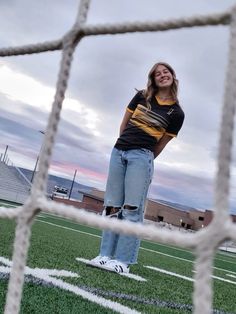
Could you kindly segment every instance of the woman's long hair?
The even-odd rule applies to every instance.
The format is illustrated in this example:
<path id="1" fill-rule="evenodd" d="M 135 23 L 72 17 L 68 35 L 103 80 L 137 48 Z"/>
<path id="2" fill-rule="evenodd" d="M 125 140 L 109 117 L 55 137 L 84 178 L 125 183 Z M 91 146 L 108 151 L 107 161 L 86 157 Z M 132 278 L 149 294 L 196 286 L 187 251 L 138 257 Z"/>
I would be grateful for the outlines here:
<path id="1" fill-rule="evenodd" d="M 148 103 L 150 101 L 152 97 L 158 93 L 158 87 L 155 82 L 154 75 L 155 75 L 155 71 L 158 65 L 162 65 L 166 67 L 171 73 L 173 77 L 173 82 L 171 88 L 171 95 L 176 102 L 178 103 L 178 97 L 177 99 L 178 89 L 178 81 L 174 70 L 168 63 L 162 62 L 158 62 L 152 67 L 148 75 L 148 80 L 146 90 L 144 90 L 144 95 Z"/>

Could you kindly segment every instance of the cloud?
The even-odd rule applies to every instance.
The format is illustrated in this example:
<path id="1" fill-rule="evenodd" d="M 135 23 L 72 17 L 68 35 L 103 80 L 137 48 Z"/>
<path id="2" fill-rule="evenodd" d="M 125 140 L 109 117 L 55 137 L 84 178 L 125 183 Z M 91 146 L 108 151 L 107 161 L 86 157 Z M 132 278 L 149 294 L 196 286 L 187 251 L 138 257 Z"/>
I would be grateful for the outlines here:
<path id="1" fill-rule="evenodd" d="M 195 205 L 199 207 L 210 206 L 213 197 L 212 185 L 216 171 L 216 160 L 228 54 L 229 26 L 217 26 L 215 27 L 200 27 L 162 32 L 128 34 L 109 36 L 93 36 L 82 39 L 75 52 L 65 101 L 52 158 L 52 171 L 66 175 L 73 173 L 74 168 L 80 168 L 80 180 L 86 184 L 90 183 L 104 188 L 107 172 L 110 152 L 118 135 L 119 126 L 126 107 L 135 92 L 135 88 L 145 88 L 148 71 L 156 61 L 163 60 L 173 64 L 180 82 L 179 100 L 186 114 L 184 125 L 177 139 L 171 141 L 156 162 L 156 173 L 151 190 L 152 195 Z M 33 165 L 44 138 L 37 131 L 45 130 L 55 91 L 61 56 L 61 52 L 50 52 L 26 56 L 4 58 L 0 59 L 0 133 L 2 137 L 0 145 L 3 149 L 5 144 L 11 144 L 15 160 L 23 164 Z M 73 25 L 79 1 L 50 1 L 44 0 L 33 3 L 28 0 L 3 0 L 0 4 L 1 18 L 0 23 L 2 35 L 1 46 L 19 45 L 46 41 L 59 38 Z M 109 0 L 92 1 L 88 17 L 88 23 L 121 23 L 125 21 L 140 21 L 163 20 L 224 11 L 234 4 L 234 0 L 217 1 L 209 0 L 200 0 L 189 4 L 189 0 L 179 0 L 177 7 L 174 0 L 159 1 L 129 0 Z M 231 199 L 235 202 L 234 195 L 235 178 L 233 174 Z M 232 168 L 234 174 L 236 165 L 234 153 Z M 23 146 L 25 154 L 21 155 Z"/>
<path id="2" fill-rule="evenodd" d="M 158 199 L 169 200 L 169 201 L 179 203 L 183 205 L 190 206 L 197 208 L 201 210 L 210 209 L 214 209 L 214 189 L 215 187 L 214 178 L 205 177 L 201 175 L 197 176 L 198 175 L 185 174 L 180 171 L 176 171 L 170 168 L 163 169 L 158 167 L 155 172 L 154 179 L 151 185 L 149 193 L 149 197 L 154 199 Z M 229 200 L 230 202 L 230 210 L 232 213 L 236 213 L 236 197 L 235 199 L 236 191 L 236 186 L 235 184 L 231 186 L 231 192 Z"/>
<path id="3" fill-rule="evenodd" d="M 205 208 L 212 204 L 213 196 L 213 189 L 214 183 L 212 178 L 205 178 L 205 177 L 187 174 L 183 174 L 182 172 L 174 171 L 171 169 L 156 169 L 156 177 L 151 190 L 153 194 L 158 196 L 157 198 L 169 199 L 169 200 L 178 202 L 186 205 L 189 204 L 193 204 L 200 208 Z"/>

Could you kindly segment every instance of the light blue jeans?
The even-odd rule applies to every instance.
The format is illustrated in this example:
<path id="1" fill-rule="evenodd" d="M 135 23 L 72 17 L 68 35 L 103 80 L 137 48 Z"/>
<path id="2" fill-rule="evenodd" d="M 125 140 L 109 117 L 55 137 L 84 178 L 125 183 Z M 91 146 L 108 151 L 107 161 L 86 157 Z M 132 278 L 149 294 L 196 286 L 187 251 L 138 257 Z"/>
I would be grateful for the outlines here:
<path id="1" fill-rule="evenodd" d="M 148 190 L 153 174 L 153 163 L 154 155 L 149 149 L 135 149 L 124 151 L 113 148 L 111 156 L 108 176 L 104 201 L 105 208 L 109 206 L 114 207 L 120 207 L 122 211 L 118 218 L 134 222 L 142 222 Z M 114 233 L 113 231 L 103 231 L 100 249 L 100 256 L 108 256 L 127 264 L 136 264 L 140 245 L 140 240 L 134 236 Z M 126 207 L 131 207 L 131 209 Z"/>

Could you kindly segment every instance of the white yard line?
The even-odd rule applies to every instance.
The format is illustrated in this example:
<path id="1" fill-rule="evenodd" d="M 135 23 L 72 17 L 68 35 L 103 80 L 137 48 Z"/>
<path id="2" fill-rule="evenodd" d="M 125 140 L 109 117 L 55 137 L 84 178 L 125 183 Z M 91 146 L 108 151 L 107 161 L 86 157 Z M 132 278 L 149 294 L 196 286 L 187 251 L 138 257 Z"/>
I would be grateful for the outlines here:
<path id="1" fill-rule="evenodd" d="M 45 215 L 40 217 L 45 218 L 47 218 L 49 216 L 50 218 L 50 216 L 59 220 L 61 220 L 67 222 L 71 222 L 80 226 L 84 226 L 84 225 L 69 219 L 58 216 L 54 214 L 48 213 L 42 213 Z M 189 253 L 189 251 L 179 248 L 169 245 L 168 246 L 168 247 L 174 249 L 179 251 L 181 252 L 185 252 Z M 167 247 L 165 244 L 157 243 L 156 243 L 152 241 L 144 240 L 146 242 L 159 245 L 160 246 Z M 88 227 L 93 229 L 96 230 L 98 229 L 96 227 L 88 226 Z"/>
<path id="2" fill-rule="evenodd" d="M 38 218 L 40 214 L 40 217 L 45 218 L 51 217 L 56 219 L 71 223 L 75 224 L 79 226 L 85 226 L 82 224 L 67 218 L 65 218 L 54 214 L 42 212 L 38 215 Z M 98 228 L 91 226 L 86 226 L 88 227 L 95 230 L 98 230 Z"/>
<path id="3" fill-rule="evenodd" d="M 63 226 L 48 222 L 38 219 L 35 220 L 35 221 L 43 223 L 57 227 L 71 231 L 77 232 L 83 234 L 91 236 L 98 238 L 101 238 L 101 236 L 78 230 L 71 228 Z M 193 261 L 178 257 L 168 254 L 153 250 L 142 247 L 140 247 L 140 249 L 153 253 L 165 256 L 179 260 L 194 264 L 195 262 Z M 212 267 L 215 269 L 231 273 L 236 275 L 236 272 L 230 271 L 228 270 L 215 267 Z"/>
<path id="4" fill-rule="evenodd" d="M 236 275 L 228 274 L 225 275 L 236 279 Z"/>
<path id="5" fill-rule="evenodd" d="M 105 298 L 98 296 L 95 295 L 82 289 L 71 284 L 65 282 L 59 279 L 51 277 L 51 283 L 58 287 L 71 292 L 84 298 L 92 302 L 100 305 L 106 308 L 112 309 L 114 311 L 119 313 L 128 314 L 141 314 L 140 312 L 118 303 L 118 302 L 111 301 Z"/>
<path id="6" fill-rule="evenodd" d="M 61 279 L 53 277 L 55 276 L 78 277 L 78 274 L 68 271 L 64 270 L 48 269 L 30 268 L 26 266 L 25 269 L 25 275 L 30 275 L 36 278 L 52 284 L 56 287 L 71 292 L 103 307 L 111 309 L 117 313 L 126 314 L 142 314 L 135 310 L 121 304 L 93 294 L 74 285 L 66 282 Z M 0 256 L 0 263 L 1 263 L 7 266 L 0 266 L 0 272 L 10 274 L 12 262 L 6 258 Z M 79 313 L 79 308 L 78 311 Z"/>
<path id="7" fill-rule="evenodd" d="M 189 281 L 194 282 L 194 279 L 190 277 L 184 276 L 173 272 L 167 271 L 166 270 L 151 266 L 143 266 L 146 268 L 169 275 L 179 278 Z M 232 284 L 236 285 L 236 282 L 234 281 L 229 280 L 218 276 L 212 276 L 213 279 L 215 279 Z"/>
<path id="8" fill-rule="evenodd" d="M 142 266 L 149 269 L 154 270 L 158 272 L 159 272 L 169 275 L 179 278 L 189 281 L 193 282 L 194 280 L 193 278 L 181 275 L 173 272 L 167 271 L 166 270 L 151 266 Z"/>
<path id="9" fill-rule="evenodd" d="M 187 262 L 194 264 L 196 263 L 193 261 L 178 257 L 174 256 L 164 253 L 149 249 L 141 247 L 139 248 L 141 249 L 152 252 L 152 253 L 156 253 L 162 255 L 172 258 L 173 258 Z M 235 272 L 228 270 L 216 267 L 214 267 L 212 268 L 218 270 L 222 271 L 229 272 L 233 274 L 236 274 L 236 272 Z M 233 263 L 234 265 L 236 264 L 234 263 Z"/>
<path id="10" fill-rule="evenodd" d="M 61 220 L 67 222 L 71 222 L 80 226 L 85 226 L 82 224 L 80 224 L 71 220 L 58 216 L 54 214 L 46 213 L 42 213 L 46 216 L 42 216 L 42 218 L 47 218 L 49 216 L 50 218 L 50 216 L 59 220 Z M 144 240 L 145 242 L 149 243 L 156 244 L 163 247 L 167 247 L 181 252 L 190 253 L 190 252 L 184 249 L 175 247 L 170 245 L 166 246 L 165 244 L 157 243 L 156 243 L 152 241 Z M 215 260 L 217 260 L 233 264 L 235 264 L 236 262 L 234 262 L 219 258 L 216 257 Z M 97 228 L 90 226 L 87 227 L 97 230 Z M 224 255 L 225 253 L 221 252 L 217 252 L 221 255 Z M 230 256 L 233 258 L 234 258 L 234 256 Z M 189 261 L 190 260 L 185 260 L 187 261 Z M 148 250 L 147 248 L 146 250 Z M 150 251 L 152 251 L 151 249 Z M 186 259 L 182 259 L 184 260 Z"/>
<path id="11" fill-rule="evenodd" d="M 236 285 L 236 281 L 232 281 L 221 277 L 215 276 L 213 274 L 212 278 L 225 282 L 230 283 Z"/>
<path id="12" fill-rule="evenodd" d="M 71 228 L 63 226 L 48 222 L 40 220 L 41 219 L 35 219 L 35 221 L 43 223 L 54 226 L 64 229 L 80 233 L 95 237 L 100 238 L 101 238 L 101 236 L 92 234 L 78 230 Z"/>

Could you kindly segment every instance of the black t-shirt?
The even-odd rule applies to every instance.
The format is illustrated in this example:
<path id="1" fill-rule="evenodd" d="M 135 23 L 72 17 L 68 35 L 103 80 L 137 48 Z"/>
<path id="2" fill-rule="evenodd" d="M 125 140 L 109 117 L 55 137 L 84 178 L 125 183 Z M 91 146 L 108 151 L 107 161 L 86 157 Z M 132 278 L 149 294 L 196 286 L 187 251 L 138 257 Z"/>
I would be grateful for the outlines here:
<path id="1" fill-rule="evenodd" d="M 184 113 L 178 103 L 166 104 L 168 103 L 162 103 L 155 97 L 152 98 L 148 105 L 142 91 L 139 91 L 133 98 L 128 105 L 127 110 L 132 113 L 132 116 L 123 132 L 117 140 L 115 147 L 121 150 L 126 150 L 144 148 L 154 151 L 155 146 L 160 139 L 165 134 L 175 137 L 181 128 L 184 120 Z"/>

